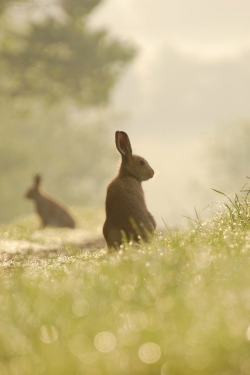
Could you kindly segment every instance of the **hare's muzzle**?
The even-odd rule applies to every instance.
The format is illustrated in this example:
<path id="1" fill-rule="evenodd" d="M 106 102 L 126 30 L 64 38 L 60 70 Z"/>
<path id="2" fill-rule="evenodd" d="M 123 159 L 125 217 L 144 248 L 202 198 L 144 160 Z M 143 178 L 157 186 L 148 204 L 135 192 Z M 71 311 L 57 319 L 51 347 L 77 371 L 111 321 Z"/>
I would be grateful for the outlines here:
<path id="1" fill-rule="evenodd" d="M 153 178 L 154 174 L 154 170 L 151 168 L 149 171 L 148 175 L 148 179 Z"/>

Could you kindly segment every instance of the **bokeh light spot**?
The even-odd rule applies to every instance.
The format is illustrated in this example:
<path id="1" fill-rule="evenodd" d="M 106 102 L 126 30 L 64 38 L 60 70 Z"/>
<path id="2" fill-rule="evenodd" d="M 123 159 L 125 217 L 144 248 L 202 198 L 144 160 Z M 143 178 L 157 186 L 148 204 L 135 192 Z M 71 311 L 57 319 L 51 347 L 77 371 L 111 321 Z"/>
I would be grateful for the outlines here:
<path id="1" fill-rule="evenodd" d="M 106 353 L 110 352 L 114 350 L 117 344 L 117 340 L 115 336 L 110 332 L 106 331 L 102 331 L 104 332 L 100 332 L 95 336 L 94 340 L 94 344 L 96 348 L 99 352 Z"/>
<path id="2" fill-rule="evenodd" d="M 47 344 L 50 344 L 56 341 L 57 341 L 59 335 L 57 330 L 55 326 L 51 325 L 42 325 L 40 329 L 40 334 L 39 336 L 41 341 Z"/>
<path id="3" fill-rule="evenodd" d="M 75 315 L 79 317 L 82 317 L 88 315 L 89 311 L 89 304 L 84 300 L 75 300 L 72 306 L 72 310 Z"/>
<path id="4" fill-rule="evenodd" d="M 160 359 L 161 355 L 161 348 L 156 344 L 152 342 L 146 342 L 148 343 L 144 343 L 139 349 L 138 354 L 142 362 L 148 363 L 148 364 L 157 362 Z"/>
<path id="5" fill-rule="evenodd" d="M 250 325 L 249 325 L 246 332 L 246 336 L 249 341 L 250 341 Z"/>

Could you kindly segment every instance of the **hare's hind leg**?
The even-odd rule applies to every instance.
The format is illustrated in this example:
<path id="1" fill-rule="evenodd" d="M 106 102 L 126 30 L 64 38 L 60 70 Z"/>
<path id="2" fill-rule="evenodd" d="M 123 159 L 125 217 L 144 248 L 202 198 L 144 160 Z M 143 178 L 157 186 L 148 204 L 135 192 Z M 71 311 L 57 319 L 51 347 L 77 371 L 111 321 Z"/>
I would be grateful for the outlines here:
<path id="1" fill-rule="evenodd" d="M 120 230 L 114 227 L 110 224 L 106 220 L 103 227 L 103 234 L 106 241 L 107 245 L 109 249 L 115 248 L 119 248 L 122 242 L 122 234 Z"/>

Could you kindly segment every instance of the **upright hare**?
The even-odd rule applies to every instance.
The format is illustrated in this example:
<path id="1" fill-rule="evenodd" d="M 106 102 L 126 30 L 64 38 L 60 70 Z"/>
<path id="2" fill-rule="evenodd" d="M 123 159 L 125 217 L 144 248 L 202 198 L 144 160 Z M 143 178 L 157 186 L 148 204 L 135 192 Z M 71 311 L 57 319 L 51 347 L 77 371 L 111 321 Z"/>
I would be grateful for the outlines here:
<path id="1" fill-rule="evenodd" d="M 75 223 L 73 219 L 64 206 L 53 198 L 42 192 L 41 192 L 40 188 L 41 176 L 37 174 L 34 178 L 34 182 L 32 188 L 28 189 L 25 195 L 26 198 L 34 200 L 36 212 L 41 217 L 42 227 L 50 226 L 61 227 L 66 227 L 73 228 L 75 227 Z"/>
<path id="2" fill-rule="evenodd" d="M 116 178 L 112 180 L 107 189 L 106 202 L 106 220 L 103 227 L 103 233 L 106 241 L 109 248 L 116 248 L 120 246 L 124 237 L 128 240 L 138 241 L 141 237 L 146 242 L 154 230 L 156 226 L 153 216 L 148 212 L 145 201 L 144 194 L 142 187 L 142 181 L 145 181 L 153 177 L 154 172 L 145 159 L 139 156 L 132 154 L 132 149 L 128 135 L 122 131 L 116 131 L 115 136 L 116 146 L 122 158 L 119 172 Z"/>

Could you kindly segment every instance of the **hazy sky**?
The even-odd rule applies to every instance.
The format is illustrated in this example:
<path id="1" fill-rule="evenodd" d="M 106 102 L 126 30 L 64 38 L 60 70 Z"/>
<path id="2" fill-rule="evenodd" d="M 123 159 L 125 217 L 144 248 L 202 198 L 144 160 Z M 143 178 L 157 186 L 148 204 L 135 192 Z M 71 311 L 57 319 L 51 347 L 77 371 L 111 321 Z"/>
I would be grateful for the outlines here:
<path id="1" fill-rule="evenodd" d="M 230 126 L 236 122 L 250 117 L 250 0 L 106 0 L 96 12 L 92 22 L 96 25 L 102 25 L 111 30 L 113 34 L 138 46 L 139 52 L 138 57 L 125 73 L 114 93 L 113 102 L 115 107 L 128 113 L 127 120 L 123 127 L 134 141 L 134 148 L 137 153 L 142 153 L 159 173 L 154 179 L 145 185 L 149 205 L 159 221 L 164 217 L 170 224 L 179 223 L 182 216 L 192 211 L 193 207 L 202 208 L 211 198 L 209 178 L 204 161 L 206 150 L 206 139 L 221 123 Z"/>
<path id="2" fill-rule="evenodd" d="M 203 57 L 218 57 L 239 54 L 250 46 L 249 38 L 250 30 L 249 16 L 250 8 L 250 2 L 246 0 L 127 0 L 104 0 L 103 4 L 99 9 L 95 17 L 97 21 L 106 25 L 116 33 L 129 40 L 135 40 L 149 52 L 154 51 L 158 46 L 168 44 L 173 47 L 179 49 L 188 53 L 191 52 Z"/>

